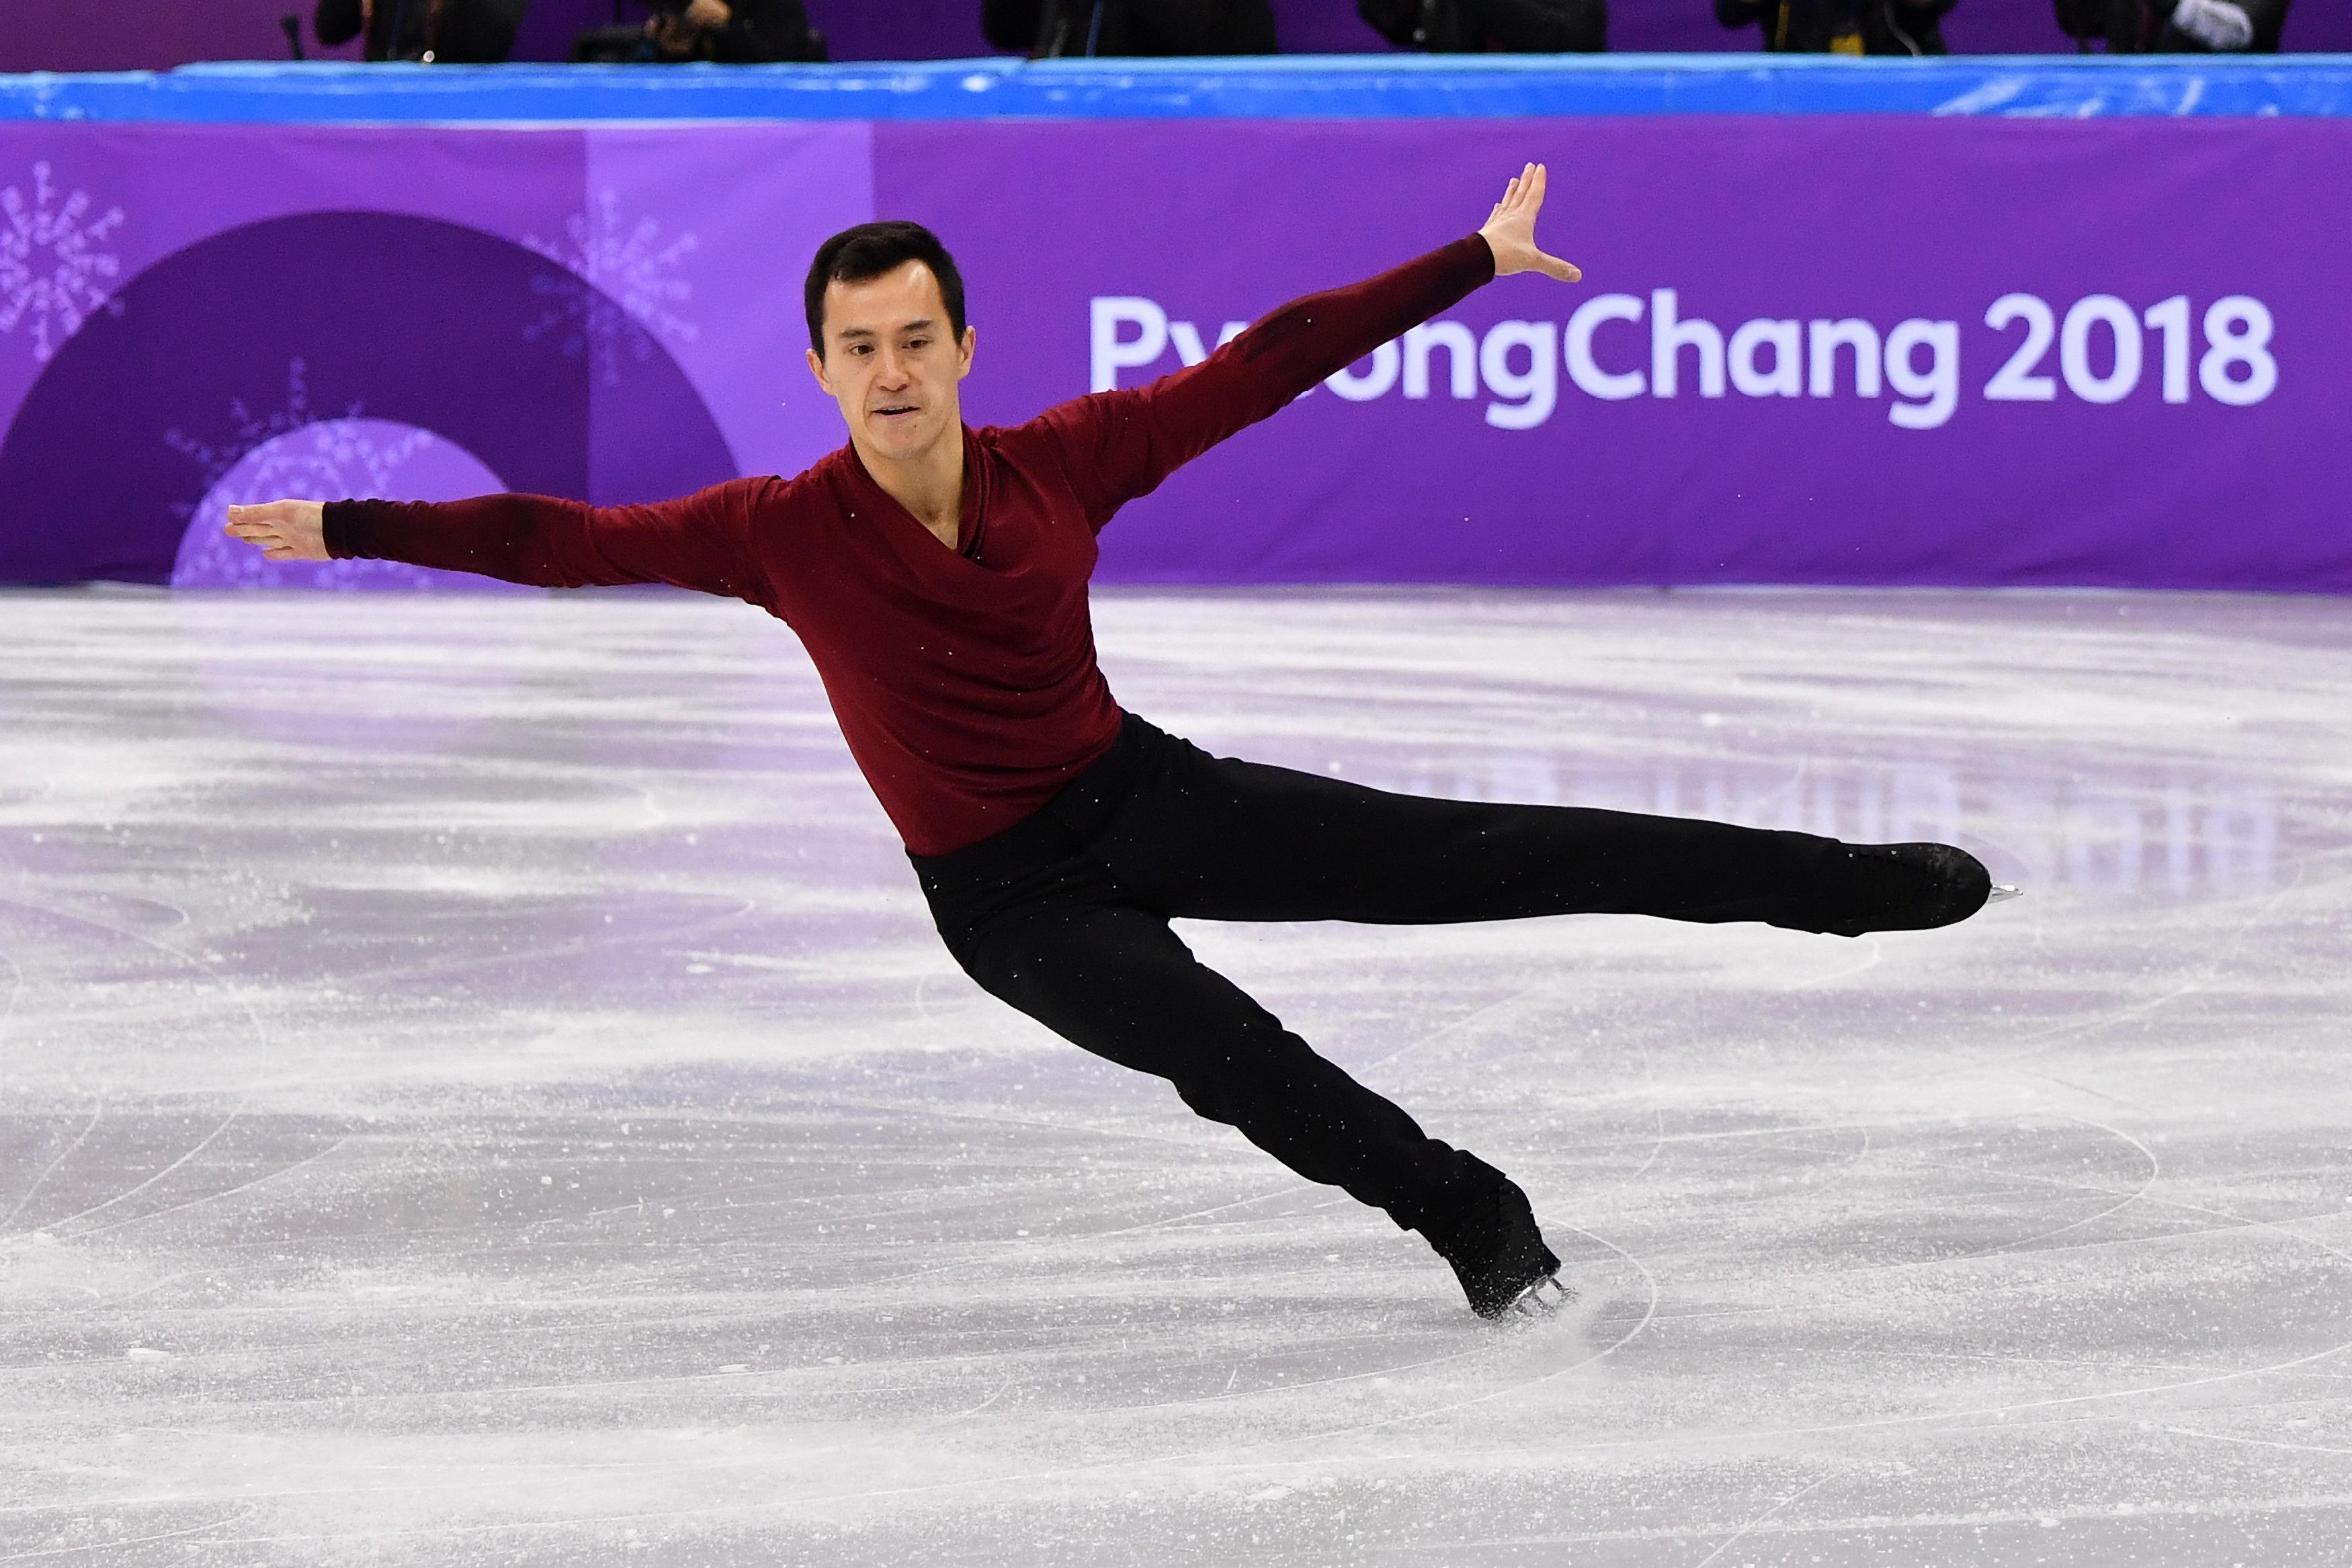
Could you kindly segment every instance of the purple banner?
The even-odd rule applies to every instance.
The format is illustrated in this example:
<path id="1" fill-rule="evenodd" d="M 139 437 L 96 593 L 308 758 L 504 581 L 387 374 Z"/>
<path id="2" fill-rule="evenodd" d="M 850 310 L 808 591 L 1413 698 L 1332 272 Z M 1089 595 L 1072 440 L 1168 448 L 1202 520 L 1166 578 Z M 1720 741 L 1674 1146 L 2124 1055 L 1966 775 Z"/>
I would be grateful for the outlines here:
<path id="1" fill-rule="evenodd" d="M 827 234 L 871 215 L 870 135 L 851 125 L 481 132 L 8 124 L 0 135 L 0 581 L 45 582 L 103 577 L 192 584 L 424 586 L 427 575 L 389 566 L 274 569 L 213 538 L 226 506 L 278 495 L 447 497 L 499 487 L 619 502 L 674 494 L 751 471 L 795 471 L 839 442 L 838 416 L 797 363 L 803 260 Z"/>
<path id="2" fill-rule="evenodd" d="M 8 124 L 0 134 L 0 581 L 128 580 L 423 586 L 423 574 L 347 565 L 299 578 L 212 546 L 222 507 L 270 494 L 451 496 L 494 485 L 614 500 L 671 493 L 741 472 L 793 471 L 840 441 L 837 417 L 801 366 L 800 274 L 823 235 L 878 213 L 937 227 L 963 264 L 981 347 L 966 404 L 973 423 L 1017 421 L 1055 401 L 1172 370 L 1284 298 L 1372 272 L 1474 227 L 1508 171 L 1533 157 L 1554 171 L 1545 237 L 1587 271 L 1583 286 L 1504 279 L 1182 472 L 1106 533 L 1105 579 L 1157 581 L 2042 583 L 2351 591 L 2352 306 L 2327 277 L 2335 243 L 2352 229 L 2352 127 L 2329 120 L 2051 122 L 1844 117 L 1505 122 L 907 124 L 541 131 L 373 131 Z"/>
<path id="3" fill-rule="evenodd" d="M 1498 171 L 1543 159 L 1554 172 L 1544 235 L 1586 271 L 1581 287 L 1507 278 L 1172 481 L 1106 536 L 1106 571 L 1143 580 L 2027 583 L 2351 590 L 2352 301 L 2326 279 L 2330 236 L 2352 231 L 2352 192 L 2327 173 L 2352 153 L 2343 121 L 1990 122 L 1822 117 L 1793 120 L 1132 126 L 1112 141 L 1083 128 L 1003 129 L 981 139 L 930 126 L 877 128 L 878 199 L 957 235 L 969 266 L 986 373 L 973 376 L 975 415 L 1006 420 L 1076 388 L 1078 366 L 1129 385 L 1286 296 L 1358 277 L 1476 223 Z"/>

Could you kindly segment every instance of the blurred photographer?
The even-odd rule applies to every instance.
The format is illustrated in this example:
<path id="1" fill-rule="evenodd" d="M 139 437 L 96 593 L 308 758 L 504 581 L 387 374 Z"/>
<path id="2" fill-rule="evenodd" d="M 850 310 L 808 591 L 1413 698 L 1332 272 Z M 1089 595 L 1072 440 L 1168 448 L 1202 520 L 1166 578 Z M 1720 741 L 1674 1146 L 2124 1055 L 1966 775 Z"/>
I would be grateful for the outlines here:
<path id="1" fill-rule="evenodd" d="M 317 0 L 312 27 L 320 44 L 334 47 L 363 35 L 363 57 L 370 61 L 402 60 L 427 63 L 499 63 L 506 61 L 529 0 Z"/>
<path id="2" fill-rule="evenodd" d="M 982 30 L 988 42 L 998 49 L 1026 54 L 1032 58 L 1261 55 L 1276 53 L 1274 15 L 1269 0 L 982 0 Z"/>
<path id="3" fill-rule="evenodd" d="M 1505 52 L 1509 53 L 1602 52 L 1606 47 L 1607 0 L 1358 0 L 1359 16 L 1393 46 L 1433 53 Z"/>
<path id="4" fill-rule="evenodd" d="M 2289 0 L 2054 0 L 2059 26 L 2086 49 L 2093 39 L 2103 39 L 2109 54 L 2153 52 L 2277 52 Z"/>
<path id="5" fill-rule="evenodd" d="M 1717 19 L 1727 28 L 1759 25 L 1766 51 L 1885 56 L 1940 56 L 1948 52 L 1937 24 L 1957 0 L 1714 0 Z"/>
<path id="6" fill-rule="evenodd" d="M 815 62 L 826 58 L 822 38 L 811 30 L 802 0 L 646 0 L 654 13 L 644 31 L 651 51 L 638 57 L 668 62 L 705 61 L 726 63 Z"/>

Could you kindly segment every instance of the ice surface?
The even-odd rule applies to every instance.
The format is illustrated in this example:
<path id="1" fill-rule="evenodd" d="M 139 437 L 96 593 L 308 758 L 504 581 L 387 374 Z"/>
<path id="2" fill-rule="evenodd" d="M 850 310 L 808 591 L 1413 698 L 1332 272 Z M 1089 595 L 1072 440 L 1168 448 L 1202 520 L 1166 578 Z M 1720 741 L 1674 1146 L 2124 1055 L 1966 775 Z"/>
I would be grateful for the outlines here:
<path id="1" fill-rule="evenodd" d="M 2210 1564 L 2342 1562 L 2352 1512 L 2352 1073 L 2347 1066 L 2352 603 L 2203 597 L 1815 593 L 1105 595 L 1104 661 L 1127 704 L 1208 746 L 1399 788 L 1706 813 L 1866 839 L 1949 835 L 2028 892 L 1956 930 L 1860 941 L 1600 917 L 1469 928 L 1188 927 L 1188 938 L 1338 1060 L 1528 1186 L 1583 1298 L 1569 1322 L 1499 1329 L 1474 1320 L 1423 1244 L 985 998 L 951 967 L 788 632 L 740 605 L 638 595 L 483 601 L 64 593 L 0 597 L 0 1563 L 577 1564 Z"/>

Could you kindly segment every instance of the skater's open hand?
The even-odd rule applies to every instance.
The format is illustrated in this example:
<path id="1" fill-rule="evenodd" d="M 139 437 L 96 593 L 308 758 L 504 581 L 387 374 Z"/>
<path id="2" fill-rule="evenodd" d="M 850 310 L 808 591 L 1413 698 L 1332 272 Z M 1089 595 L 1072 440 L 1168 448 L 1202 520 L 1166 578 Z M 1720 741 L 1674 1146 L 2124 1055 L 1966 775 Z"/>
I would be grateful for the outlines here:
<path id="1" fill-rule="evenodd" d="M 1495 256 L 1496 277 L 1534 270 L 1563 282 L 1578 282 L 1581 277 L 1580 268 L 1540 249 L 1534 241 L 1534 224 L 1544 201 L 1548 175 L 1544 164 L 1528 163 L 1512 181 L 1479 231 Z"/>
<path id="2" fill-rule="evenodd" d="M 249 506 L 233 506 L 228 508 L 225 533 L 259 548 L 269 560 L 326 560 L 331 559 L 323 539 L 323 504 L 312 500 L 281 500 Z"/>

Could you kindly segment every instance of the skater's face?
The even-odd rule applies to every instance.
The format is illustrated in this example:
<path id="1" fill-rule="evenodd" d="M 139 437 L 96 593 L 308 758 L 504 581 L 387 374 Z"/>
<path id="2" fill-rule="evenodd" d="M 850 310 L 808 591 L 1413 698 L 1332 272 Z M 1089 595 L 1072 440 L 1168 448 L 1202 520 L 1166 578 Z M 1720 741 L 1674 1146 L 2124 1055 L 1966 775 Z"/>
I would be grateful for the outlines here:
<path id="1" fill-rule="evenodd" d="M 835 400 L 861 452 L 902 460 L 924 454 L 944 439 L 961 440 L 960 382 L 971 370 L 976 335 L 971 327 L 956 340 L 937 278 L 923 262 L 913 259 L 879 277 L 855 283 L 833 282 L 825 287 L 822 354 L 810 350 L 809 363 L 822 388 Z"/>

